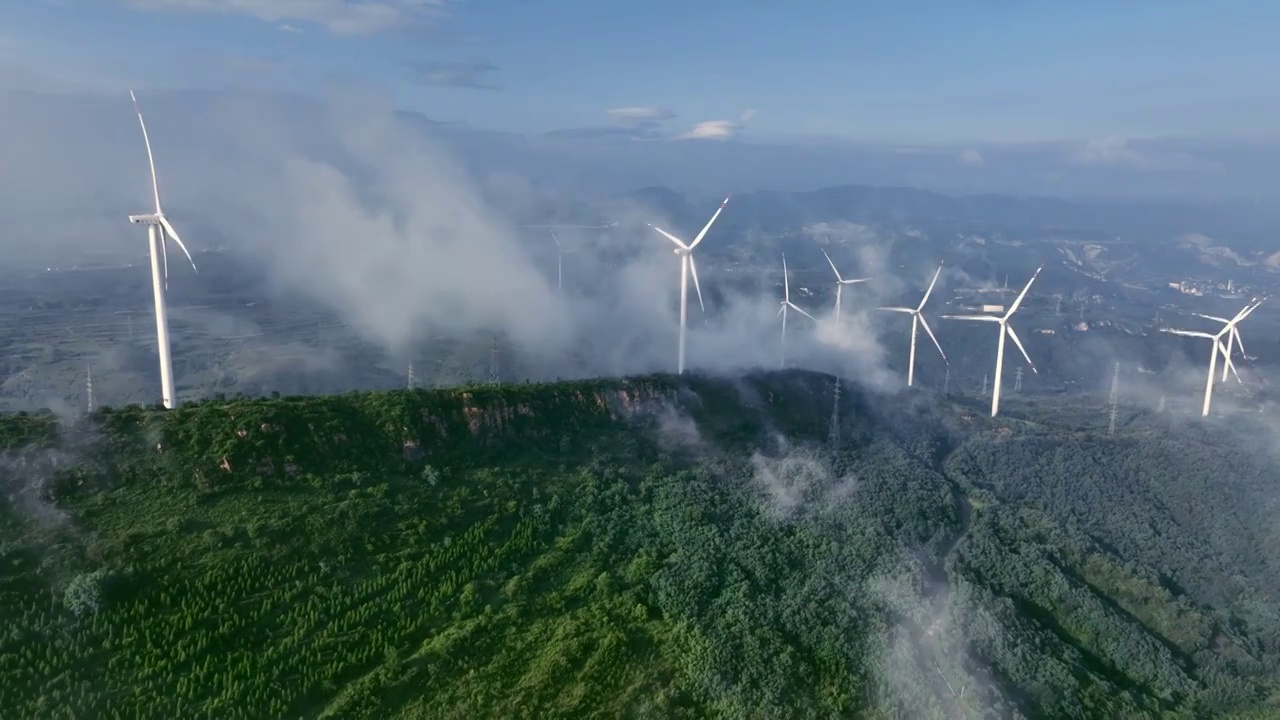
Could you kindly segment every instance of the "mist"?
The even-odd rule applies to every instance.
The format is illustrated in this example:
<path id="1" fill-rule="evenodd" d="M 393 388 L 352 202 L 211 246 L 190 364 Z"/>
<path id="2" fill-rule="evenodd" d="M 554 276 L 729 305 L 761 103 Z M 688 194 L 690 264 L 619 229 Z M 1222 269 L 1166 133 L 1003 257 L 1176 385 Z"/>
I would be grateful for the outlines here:
<path id="1" fill-rule="evenodd" d="M 432 129 L 395 110 L 383 96 L 357 90 L 336 89 L 323 99 L 299 106 L 256 94 L 199 95 L 198 113 L 176 101 L 196 98 L 165 93 L 154 103 L 138 94 L 155 154 L 164 209 L 198 259 L 213 246 L 241 256 L 276 294 L 305 298 L 324 308 L 389 357 L 408 358 L 436 337 L 499 337 L 521 355 L 524 375 L 534 378 L 615 375 L 671 370 L 675 361 L 679 264 L 666 241 L 644 225 L 649 221 L 689 238 L 700 228 L 636 202 L 618 201 L 611 207 L 619 226 L 606 234 L 566 233 L 564 290 L 556 288 L 554 244 L 516 226 L 513 217 L 563 196 L 511 171 L 475 176 Z M 9 103 L 0 109 L 0 129 L 26 138 L 6 159 L 11 170 L 0 182 L 0 215 L 8 221 L 16 257 L 31 263 L 72 264 L 86 256 L 115 253 L 141 265 L 146 249 L 143 231 L 125 221 L 127 214 L 149 211 L 149 180 L 141 134 L 128 99 L 74 93 L 51 102 Z M 841 326 L 825 321 L 831 310 L 792 298 L 821 320 L 817 325 L 795 314 L 788 320 L 787 364 L 857 377 L 873 387 L 895 388 L 902 380 L 888 370 L 871 309 L 917 283 L 928 268 L 910 268 L 910 282 L 900 281 L 887 263 L 889 246 L 855 227 L 818 221 L 810 232 L 841 243 L 829 250 L 847 277 L 874 275 L 874 283 L 846 290 Z M 730 372 L 779 364 L 781 271 L 728 275 L 713 259 L 700 265 L 705 313 L 690 287 L 689 366 L 701 371 Z M 169 259 L 171 293 L 199 280 L 177 252 Z M 807 284 L 827 293 L 835 278 L 805 267 L 809 281 L 792 276 L 794 293 Z M 732 203 L 699 250 L 728 240 Z M 230 319 L 225 333 L 203 323 L 210 335 L 243 334 Z M 321 354 L 303 367 L 334 365 Z"/>

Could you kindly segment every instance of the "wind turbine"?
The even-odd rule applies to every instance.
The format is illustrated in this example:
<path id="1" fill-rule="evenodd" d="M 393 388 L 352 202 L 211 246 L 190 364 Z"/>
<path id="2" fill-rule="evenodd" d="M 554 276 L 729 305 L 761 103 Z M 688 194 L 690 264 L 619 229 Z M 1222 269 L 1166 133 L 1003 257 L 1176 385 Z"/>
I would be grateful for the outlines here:
<path id="1" fill-rule="evenodd" d="M 725 197 L 721 204 L 704 227 L 697 235 L 692 243 L 687 244 L 672 234 L 650 223 L 647 225 L 676 244 L 675 254 L 681 257 L 680 309 L 678 351 L 678 374 L 683 374 L 685 363 L 686 331 L 687 325 L 687 289 L 689 276 L 691 273 L 701 308 L 705 312 L 692 251 L 703 239 L 728 202 L 730 197 Z"/>
<path id="2" fill-rule="evenodd" d="M 940 265 L 918 306 L 914 308 L 904 307 L 881 307 L 880 310 L 910 314 L 912 319 L 908 374 L 908 387 L 913 385 L 915 355 L 916 351 L 916 340 L 918 328 L 921 324 L 929 336 L 945 362 L 949 363 L 944 352 L 922 313 L 923 308 L 927 302 L 942 270 L 942 265 Z"/>
<path id="3" fill-rule="evenodd" d="M 835 308 L 834 319 L 837 325 L 839 324 L 842 304 L 842 289 L 845 285 L 849 285 L 867 282 L 873 278 L 843 279 L 831 258 L 824 249 L 823 253 L 835 274 L 837 280 L 836 287 Z"/>
<path id="4" fill-rule="evenodd" d="M 998 413 L 1003 365 L 1003 360 L 1006 337 L 1012 339 L 1033 371 L 1038 374 L 1036 369 L 1015 331 L 1009 324 L 1009 320 L 1019 307 L 1033 283 L 1043 268 L 1041 265 L 1035 272 L 1024 288 L 1003 316 L 983 315 L 942 315 L 943 318 L 960 320 L 994 322 L 1000 324 L 1000 335 L 998 343 L 995 373 L 992 397 L 991 416 L 995 417 Z"/>
<path id="5" fill-rule="evenodd" d="M 1224 356 L 1225 367 L 1234 373 L 1235 369 L 1226 346 L 1222 341 L 1223 336 L 1230 336 L 1234 331 L 1237 323 L 1259 306 L 1262 302 L 1256 302 L 1241 310 L 1234 318 L 1225 321 L 1225 326 L 1216 334 L 1197 331 L 1162 329 L 1163 332 L 1183 336 L 1209 338 L 1213 343 L 1202 409 L 1202 417 L 1207 417 L 1211 407 L 1212 391 L 1215 379 L 1217 366 L 1217 359 L 1220 352 Z"/>
<path id="6" fill-rule="evenodd" d="M 562 269 L 563 249 L 553 229 L 551 229 L 550 232 L 552 238 L 555 243 L 557 251 L 557 290 L 562 292 Z"/>
<path id="7" fill-rule="evenodd" d="M 785 254 L 782 259 L 784 274 L 784 298 L 780 303 L 779 315 L 782 317 L 781 334 L 780 361 L 780 367 L 785 369 L 785 347 L 788 309 L 796 311 L 812 320 L 816 323 L 818 321 L 813 316 L 798 306 L 791 302 L 789 295 L 789 275 L 785 259 Z"/>
<path id="8" fill-rule="evenodd" d="M 1237 325 L 1241 321 L 1261 305 L 1262 301 L 1255 298 L 1252 305 L 1246 307 L 1231 320 L 1224 318 L 1197 313 L 1192 314 L 1200 317 L 1216 321 L 1232 327 L 1227 335 L 1227 342 L 1223 352 L 1227 362 L 1224 362 L 1221 381 L 1225 382 L 1229 371 L 1235 373 L 1234 365 L 1229 361 L 1235 345 L 1239 345 L 1242 355 L 1244 351 L 1243 344 Z M 1237 382 L 1241 381 L 1237 372 L 1236 374 Z"/>
<path id="9" fill-rule="evenodd" d="M 172 238 L 191 263 L 194 271 L 199 272 L 190 253 L 162 209 L 154 160 L 145 123 L 134 92 L 129 90 L 141 128 L 148 156 L 155 207 L 154 213 L 129 215 L 130 223 L 148 225 L 149 251 L 151 267 L 162 391 L 162 400 L 164 408 L 173 408 L 176 403 L 167 317 L 166 298 L 168 276 L 166 238 Z"/>

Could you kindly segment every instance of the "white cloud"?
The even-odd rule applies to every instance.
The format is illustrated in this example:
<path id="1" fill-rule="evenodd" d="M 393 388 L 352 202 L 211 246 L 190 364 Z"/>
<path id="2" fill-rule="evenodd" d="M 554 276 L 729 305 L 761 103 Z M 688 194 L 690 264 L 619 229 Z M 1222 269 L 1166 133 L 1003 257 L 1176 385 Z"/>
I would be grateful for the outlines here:
<path id="1" fill-rule="evenodd" d="M 756 109 L 746 109 L 738 121 L 726 120 L 715 120 L 700 122 L 684 133 L 678 135 L 675 139 L 686 140 L 694 139 L 715 140 L 726 140 L 735 138 L 740 134 L 746 123 L 750 121 L 756 114 Z"/>
<path id="2" fill-rule="evenodd" d="M 977 149 L 969 148 L 961 152 L 959 156 L 960 162 L 967 165 L 978 166 L 985 164 L 985 159 L 981 153 Z"/>
<path id="3" fill-rule="evenodd" d="M 450 0 L 122 0 L 126 4 L 138 10 L 245 15 L 278 25 L 285 31 L 298 31 L 297 27 L 289 23 L 306 23 L 323 27 L 334 33 L 360 35 L 377 33 L 431 20 L 443 14 Z"/>
<path id="4" fill-rule="evenodd" d="M 1117 136 L 1107 136 L 1087 140 L 1084 145 L 1073 150 L 1070 154 L 1069 159 L 1077 163 L 1091 165 L 1117 165 L 1135 167 L 1146 166 L 1150 164 L 1149 160 L 1130 145 L 1127 139 Z"/>
<path id="5" fill-rule="evenodd" d="M 675 118 L 676 114 L 669 110 L 654 106 L 615 107 L 606 111 L 609 117 L 615 123 L 631 125 L 654 123 L 669 120 Z"/>

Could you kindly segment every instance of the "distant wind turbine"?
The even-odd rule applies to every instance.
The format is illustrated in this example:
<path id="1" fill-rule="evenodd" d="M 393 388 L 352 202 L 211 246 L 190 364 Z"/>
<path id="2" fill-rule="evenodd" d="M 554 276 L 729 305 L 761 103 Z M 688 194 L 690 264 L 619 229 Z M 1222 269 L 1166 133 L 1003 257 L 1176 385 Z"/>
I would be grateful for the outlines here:
<path id="1" fill-rule="evenodd" d="M 1222 354 L 1228 370 L 1236 372 L 1226 345 L 1222 341 L 1223 336 L 1231 336 L 1237 324 L 1262 303 L 1256 302 L 1241 310 L 1234 318 L 1225 321 L 1225 325 L 1216 335 L 1204 332 L 1172 329 L 1162 329 L 1163 332 L 1181 336 L 1207 338 L 1213 342 L 1205 391 L 1202 406 L 1202 417 L 1207 417 L 1210 411 L 1213 385 L 1215 380 L 1218 355 Z"/>
<path id="2" fill-rule="evenodd" d="M 841 275 L 829 255 L 823 249 L 823 253 L 836 276 L 836 290 L 834 319 L 836 324 L 839 325 L 842 303 L 842 289 L 845 285 L 849 285 L 869 282 L 872 278 L 843 279 Z"/>
<path id="3" fill-rule="evenodd" d="M 992 395 L 991 416 L 995 417 L 998 413 L 1002 376 L 1004 351 L 1006 337 L 1012 339 L 1033 371 L 1038 374 L 1036 369 L 1019 338 L 1013 328 L 1009 323 L 1010 319 L 1020 306 L 1031 286 L 1043 268 L 1041 265 L 1035 272 L 1024 288 L 1003 316 L 985 315 L 942 315 L 943 318 L 960 320 L 994 322 L 998 323 L 1000 327 L 1000 335 L 998 343 L 995 373 Z"/>
<path id="4" fill-rule="evenodd" d="M 789 290 L 789 275 L 784 254 L 782 259 L 784 274 L 784 298 L 780 303 L 779 314 L 782 320 L 781 329 L 780 354 L 780 367 L 785 368 L 786 335 L 788 310 L 793 310 L 816 322 L 816 318 L 790 301 Z"/>
<path id="5" fill-rule="evenodd" d="M 701 308 L 705 313 L 705 306 L 702 299 L 696 268 L 693 258 L 693 250 L 703 239 L 729 201 L 729 197 L 725 197 L 722 202 L 708 222 L 691 243 L 687 244 L 672 234 L 650 223 L 647 225 L 676 244 L 675 254 L 681 257 L 681 273 L 679 321 L 678 358 L 677 374 L 682 374 L 685 368 L 687 315 L 687 289 L 689 276 L 691 273 Z"/>
<path id="6" fill-rule="evenodd" d="M 130 89 L 130 94 L 141 127 L 149 163 L 155 207 L 154 213 L 129 216 L 130 223 L 148 225 L 149 252 L 151 264 L 163 404 L 165 408 L 173 408 L 176 403 L 166 304 L 166 298 L 168 277 L 166 237 L 171 238 L 187 257 L 194 270 L 198 272 L 192 256 L 162 209 L 154 160 L 145 123 L 134 92 Z"/>
<path id="7" fill-rule="evenodd" d="M 908 369 L 908 386 L 913 386 L 914 368 L 916 349 L 916 342 L 918 327 L 922 325 L 929 336 L 945 362 L 949 363 L 944 352 L 922 313 L 923 308 L 927 302 L 942 270 L 942 265 L 940 265 L 918 306 L 914 308 L 904 307 L 881 307 L 880 310 L 911 314 L 912 320 Z"/>
<path id="8" fill-rule="evenodd" d="M 553 229 L 549 231 L 556 246 L 557 252 L 557 290 L 562 292 L 562 269 L 563 249 Z"/>

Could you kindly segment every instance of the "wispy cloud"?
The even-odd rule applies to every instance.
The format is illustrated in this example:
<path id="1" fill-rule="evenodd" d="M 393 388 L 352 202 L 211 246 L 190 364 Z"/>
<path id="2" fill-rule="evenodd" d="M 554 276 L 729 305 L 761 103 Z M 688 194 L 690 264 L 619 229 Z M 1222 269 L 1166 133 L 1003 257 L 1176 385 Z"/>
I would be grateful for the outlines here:
<path id="1" fill-rule="evenodd" d="M 1077 163 L 1089 165 L 1114 165 L 1136 167 L 1144 167 L 1150 164 L 1149 159 L 1132 147 L 1127 139 L 1117 136 L 1107 136 L 1087 140 L 1083 145 L 1072 150 L 1069 155 L 1070 160 Z"/>
<path id="2" fill-rule="evenodd" d="M 488 80 L 489 76 L 498 70 L 497 66 L 482 57 L 461 61 L 428 61 L 409 64 L 419 84 L 442 87 L 493 90 L 499 89 Z"/>
<path id="3" fill-rule="evenodd" d="M 677 116 L 673 111 L 654 106 L 634 106 L 608 109 L 607 113 L 611 121 L 619 124 L 632 125 L 646 125 L 652 123 L 658 123 L 673 119 Z"/>
<path id="4" fill-rule="evenodd" d="M 126 5 L 138 10 L 237 15 L 243 15 L 279 25 L 284 30 L 299 31 L 294 22 L 322 27 L 336 34 L 367 35 L 428 23 L 444 15 L 451 0 L 122 0 Z"/>
<path id="5" fill-rule="evenodd" d="M 985 164 L 985 159 L 981 152 L 973 148 L 969 148 L 962 151 L 959 156 L 959 160 L 962 164 L 974 166 L 979 166 Z"/>
<path id="6" fill-rule="evenodd" d="M 678 135 L 676 139 L 687 140 L 697 139 L 710 140 L 727 140 L 737 138 L 745 126 L 756 114 L 755 109 L 747 109 L 737 121 L 729 120 L 715 120 L 700 122 L 684 133 Z"/>

